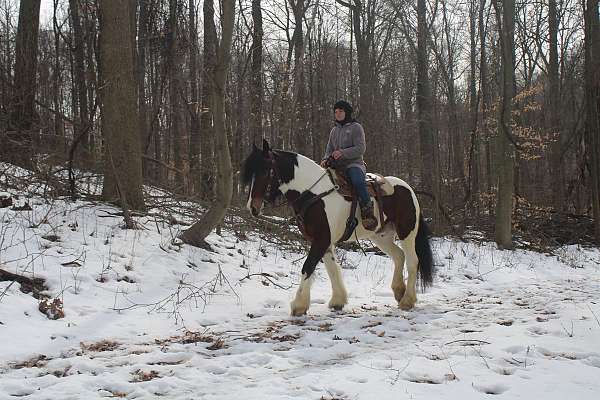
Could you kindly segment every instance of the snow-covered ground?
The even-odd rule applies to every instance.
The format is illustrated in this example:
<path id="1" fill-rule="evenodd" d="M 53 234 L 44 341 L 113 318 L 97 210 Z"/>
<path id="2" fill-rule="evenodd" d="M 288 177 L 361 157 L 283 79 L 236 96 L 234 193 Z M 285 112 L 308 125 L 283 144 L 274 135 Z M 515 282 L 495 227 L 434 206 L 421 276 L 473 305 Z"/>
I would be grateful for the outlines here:
<path id="1" fill-rule="evenodd" d="M 600 251 L 572 246 L 561 249 L 553 256 L 524 251 L 500 251 L 492 244 L 464 243 L 442 238 L 432 240 L 438 271 L 434 286 L 420 296 L 416 308 L 408 313 L 397 309 L 391 290 L 391 260 L 373 253 L 339 251 L 350 303 L 342 313 L 328 310 L 330 287 L 323 265 L 319 265 L 308 317 L 290 318 L 288 306 L 296 288 L 304 255 L 279 249 L 255 234 L 241 240 L 229 232 L 208 237 L 216 253 L 172 243 L 180 228 L 153 217 L 137 217 L 141 230 L 124 230 L 116 208 L 91 203 L 56 201 L 50 204 L 36 197 L 28 199 L 33 211 L 0 210 L 0 269 L 45 278 L 51 297 L 63 300 L 65 317 L 52 321 L 38 311 L 38 300 L 20 291 L 18 283 L 0 282 L 0 399 L 90 399 L 107 397 L 189 399 L 479 399 L 488 396 L 509 399 L 597 399 L 600 388 Z"/>

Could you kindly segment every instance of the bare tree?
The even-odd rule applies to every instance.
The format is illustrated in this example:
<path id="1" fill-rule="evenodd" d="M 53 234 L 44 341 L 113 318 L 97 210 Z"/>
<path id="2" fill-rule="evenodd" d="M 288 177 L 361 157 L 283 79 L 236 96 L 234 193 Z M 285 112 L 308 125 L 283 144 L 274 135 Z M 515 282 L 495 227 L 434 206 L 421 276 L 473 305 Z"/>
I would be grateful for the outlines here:
<path id="1" fill-rule="evenodd" d="M 119 201 L 124 209 L 132 208 L 140 210 L 145 208 L 142 190 L 141 150 L 138 123 L 136 87 L 134 72 L 134 52 L 130 38 L 135 34 L 131 31 L 130 0 L 100 0 L 100 63 L 102 83 L 100 93 L 102 105 L 102 128 L 106 146 L 105 152 L 104 181 L 102 195 L 105 200 Z"/>
<path id="2" fill-rule="evenodd" d="M 500 31 L 500 40 L 502 56 L 502 95 L 499 116 L 499 126 L 496 146 L 498 183 L 496 202 L 495 229 L 495 240 L 499 247 L 507 249 L 512 248 L 512 218 L 514 183 L 515 150 L 511 127 L 513 101 L 514 93 L 514 30 L 515 8 L 514 0 L 502 0 L 501 11 L 497 0 L 493 0 Z"/>
<path id="3" fill-rule="evenodd" d="M 555 189 L 553 197 L 554 207 L 558 210 L 562 210 L 565 206 L 564 198 L 565 188 L 564 170 L 562 164 L 562 139 L 560 121 L 560 107 L 561 99 L 559 69 L 558 48 L 558 30 L 559 22 L 557 12 L 557 0 L 548 0 L 548 26 L 549 56 L 547 69 L 548 71 L 548 81 L 547 100 L 548 108 L 546 118 L 547 124 L 547 128 L 550 132 L 555 134 L 554 142 L 551 149 L 551 168 L 553 179 L 555 183 Z"/>
<path id="4" fill-rule="evenodd" d="M 308 132 L 308 122 L 306 110 L 306 87 L 304 65 L 304 60 L 305 42 L 304 37 L 303 22 L 307 8 L 311 0 L 288 0 L 293 12 L 295 25 L 292 40 L 294 47 L 293 98 L 292 100 L 294 117 L 291 132 L 293 138 L 291 142 L 294 144 L 294 150 L 303 154 L 307 154 L 309 137 Z"/>
<path id="5" fill-rule="evenodd" d="M 31 132 L 34 122 L 34 105 L 36 90 L 37 51 L 39 27 L 40 0 L 21 0 L 15 50 L 14 85 L 9 118 L 9 129 L 16 131 L 16 136 L 8 138 L 6 152 L 7 156 L 14 161 L 26 166 L 31 166 L 31 150 L 32 139 Z"/>
<path id="6" fill-rule="evenodd" d="M 252 0 L 252 19 L 253 23 L 252 34 L 251 59 L 250 96 L 250 110 L 249 133 L 250 141 L 258 143 L 262 137 L 262 132 L 263 86 L 263 22 L 261 4 L 261 0 Z"/>
<path id="7" fill-rule="evenodd" d="M 600 17 L 598 11 L 599 4 L 598 0 L 587 0 L 585 6 L 585 89 L 586 111 L 586 148 L 588 155 L 590 175 L 595 237 L 597 244 L 600 244 L 600 71 Z"/>
<path id="8" fill-rule="evenodd" d="M 205 27 L 208 20 L 210 33 L 205 31 L 205 35 L 209 34 L 215 40 L 216 56 L 209 70 L 211 100 L 215 145 L 216 171 L 216 199 L 204 216 L 181 235 L 182 240 L 186 243 L 196 246 L 206 246 L 205 238 L 222 220 L 231 201 L 233 176 L 227 133 L 225 123 L 225 85 L 231 57 L 230 53 L 233 33 L 235 5 L 235 0 L 221 0 L 221 40 L 217 41 L 216 28 L 214 22 L 214 8 L 212 0 L 205 0 L 204 9 Z"/>
<path id="9" fill-rule="evenodd" d="M 203 46 L 203 75 L 201 93 L 200 141 L 201 145 L 200 176 L 199 188 L 200 196 L 205 199 L 211 199 L 214 191 L 214 176 L 212 173 L 215 159 L 213 141 L 215 135 L 213 121 L 214 105 L 212 101 L 211 82 L 215 62 L 217 55 L 217 39 L 216 30 L 214 26 L 214 1 L 205 1 L 203 4 L 203 10 L 204 18 L 203 25 L 204 29 Z"/>
<path id="10" fill-rule="evenodd" d="M 74 57 L 73 75 L 75 76 L 74 83 L 75 100 L 74 104 L 77 104 L 77 123 L 74 129 L 76 138 L 82 137 L 78 142 L 88 153 L 83 159 L 88 162 L 91 154 L 93 156 L 93 140 L 90 140 L 91 122 L 88 99 L 88 89 L 86 84 L 85 63 L 85 42 L 80 15 L 80 6 L 78 0 L 69 0 L 69 9 L 73 34 L 73 41 L 72 45 L 73 49 Z"/>
<path id="11" fill-rule="evenodd" d="M 198 172 L 201 151 L 200 110 L 200 96 L 198 84 L 199 74 L 199 70 L 198 63 L 199 59 L 198 38 L 198 26 L 197 22 L 195 0 L 189 0 L 188 9 L 189 7 L 189 34 L 190 52 L 189 56 L 190 60 L 189 76 L 190 92 L 190 105 L 188 108 L 190 116 L 190 144 L 189 155 L 191 180 L 191 184 L 195 191 L 200 176 Z"/>
<path id="12" fill-rule="evenodd" d="M 188 175 L 185 170 L 187 167 L 186 157 L 187 151 L 186 135 L 184 134 L 185 126 L 183 119 L 183 107 L 182 103 L 183 89 L 180 62 L 181 59 L 179 41 L 179 26 L 177 18 L 180 4 L 180 0 L 169 0 L 169 13 L 167 25 L 167 52 L 166 57 L 169 88 L 169 105 L 170 137 L 172 144 L 172 150 L 175 168 L 175 183 L 179 191 L 183 193 L 187 192 L 184 180 Z"/>
<path id="13" fill-rule="evenodd" d="M 418 118 L 418 126 L 421 155 L 423 188 L 433 195 L 434 202 L 433 215 L 437 215 L 441 199 L 440 196 L 441 193 L 439 185 L 439 163 L 434 138 L 434 130 L 432 124 L 431 93 L 429 82 L 429 68 L 428 43 L 429 37 L 427 15 L 426 0 L 417 0 L 417 59 L 416 64 L 417 76 L 416 99 Z"/>

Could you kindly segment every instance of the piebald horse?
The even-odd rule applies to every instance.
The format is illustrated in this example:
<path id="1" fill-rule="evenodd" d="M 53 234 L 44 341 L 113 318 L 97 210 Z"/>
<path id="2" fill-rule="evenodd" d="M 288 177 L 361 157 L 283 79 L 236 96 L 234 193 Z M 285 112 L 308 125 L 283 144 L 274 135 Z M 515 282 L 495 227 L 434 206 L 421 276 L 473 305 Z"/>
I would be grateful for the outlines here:
<path id="1" fill-rule="evenodd" d="M 310 292 L 315 269 L 320 260 L 324 261 L 332 285 L 332 296 L 328 304 L 331 309 L 340 310 L 347 304 L 348 298 L 340 266 L 337 262 L 334 249 L 337 241 L 342 237 L 350 211 L 351 203 L 335 190 L 336 185 L 324 168 L 303 155 L 291 152 L 271 149 L 267 141 L 263 141 L 263 148 L 259 149 L 254 144 L 252 151 L 243 164 L 242 173 L 243 184 L 250 185 L 247 207 L 255 217 L 261 214 L 265 202 L 272 203 L 280 196 L 284 196 L 288 205 L 293 208 L 301 231 L 312 246 L 303 265 L 301 280 L 294 299 L 291 303 L 291 315 L 298 316 L 306 314 L 310 304 Z M 369 239 L 394 260 L 394 271 L 391 287 L 401 310 L 411 310 L 417 301 L 416 289 L 417 271 L 424 288 L 432 284 L 434 269 L 428 228 L 424 220 L 415 194 L 409 185 L 397 177 L 387 176 L 383 188 L 383 222 L 375 201 L 375 215 L 378 220 L 378 227 L 373 231 L 366 230 L 360 222 L 351 240 Z M 408 278 L 405 285 L 404 265 L 408 271 Z M 400 240 L 401 248 L 395 242 L 396 237 Z"/>

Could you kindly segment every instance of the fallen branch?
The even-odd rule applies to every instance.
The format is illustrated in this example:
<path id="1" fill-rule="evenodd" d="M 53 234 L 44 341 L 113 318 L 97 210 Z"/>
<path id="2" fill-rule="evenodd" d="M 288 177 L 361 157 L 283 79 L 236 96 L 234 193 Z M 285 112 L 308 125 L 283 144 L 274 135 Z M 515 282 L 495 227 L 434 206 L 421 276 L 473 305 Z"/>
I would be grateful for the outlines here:
<path id="1" fill-rule="evenodd" d="M 20 275 L 16 274 L 0 269 L 0 281 L 13 281 L 4 291 L 0 296 L 0 300 L 11 286 L 15 282 L 19 283 L 21 292 L 26 293 L 26 294 L 31 293 L 34 298 L 39 299 L 47 296 L 40 295 L 42 294 L 40 293 L 49 289 L 44 285 L 44 279 L 40 278 L 30 278 Z"/>

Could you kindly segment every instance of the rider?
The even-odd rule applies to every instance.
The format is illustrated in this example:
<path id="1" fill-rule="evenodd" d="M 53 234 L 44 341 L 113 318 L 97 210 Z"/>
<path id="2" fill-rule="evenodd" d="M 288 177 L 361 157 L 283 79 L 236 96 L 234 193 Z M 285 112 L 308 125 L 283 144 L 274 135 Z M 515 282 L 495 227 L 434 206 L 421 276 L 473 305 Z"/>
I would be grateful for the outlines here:
<path id="1" fill-rule="evenodd" d="M 361 124 L 352 118 L 353 108 L 349 103 L 343 100 L 339 100 L 334 104 L 335 124 L 330 133 L 324 157 L 320 164 L 324 168 L 328 166 L 328 160 L 331 156 L 335 161 L 336 167 L 344 171 L 358 194 L 363 226 L 369 230 L 374 230 L 377 225 L 377 221 L 374 215 L 373 208 L 373 203 L 368 193 L 365 180 L 366 169 L 363 157 L 366 147 L 364 130 Z"/>

